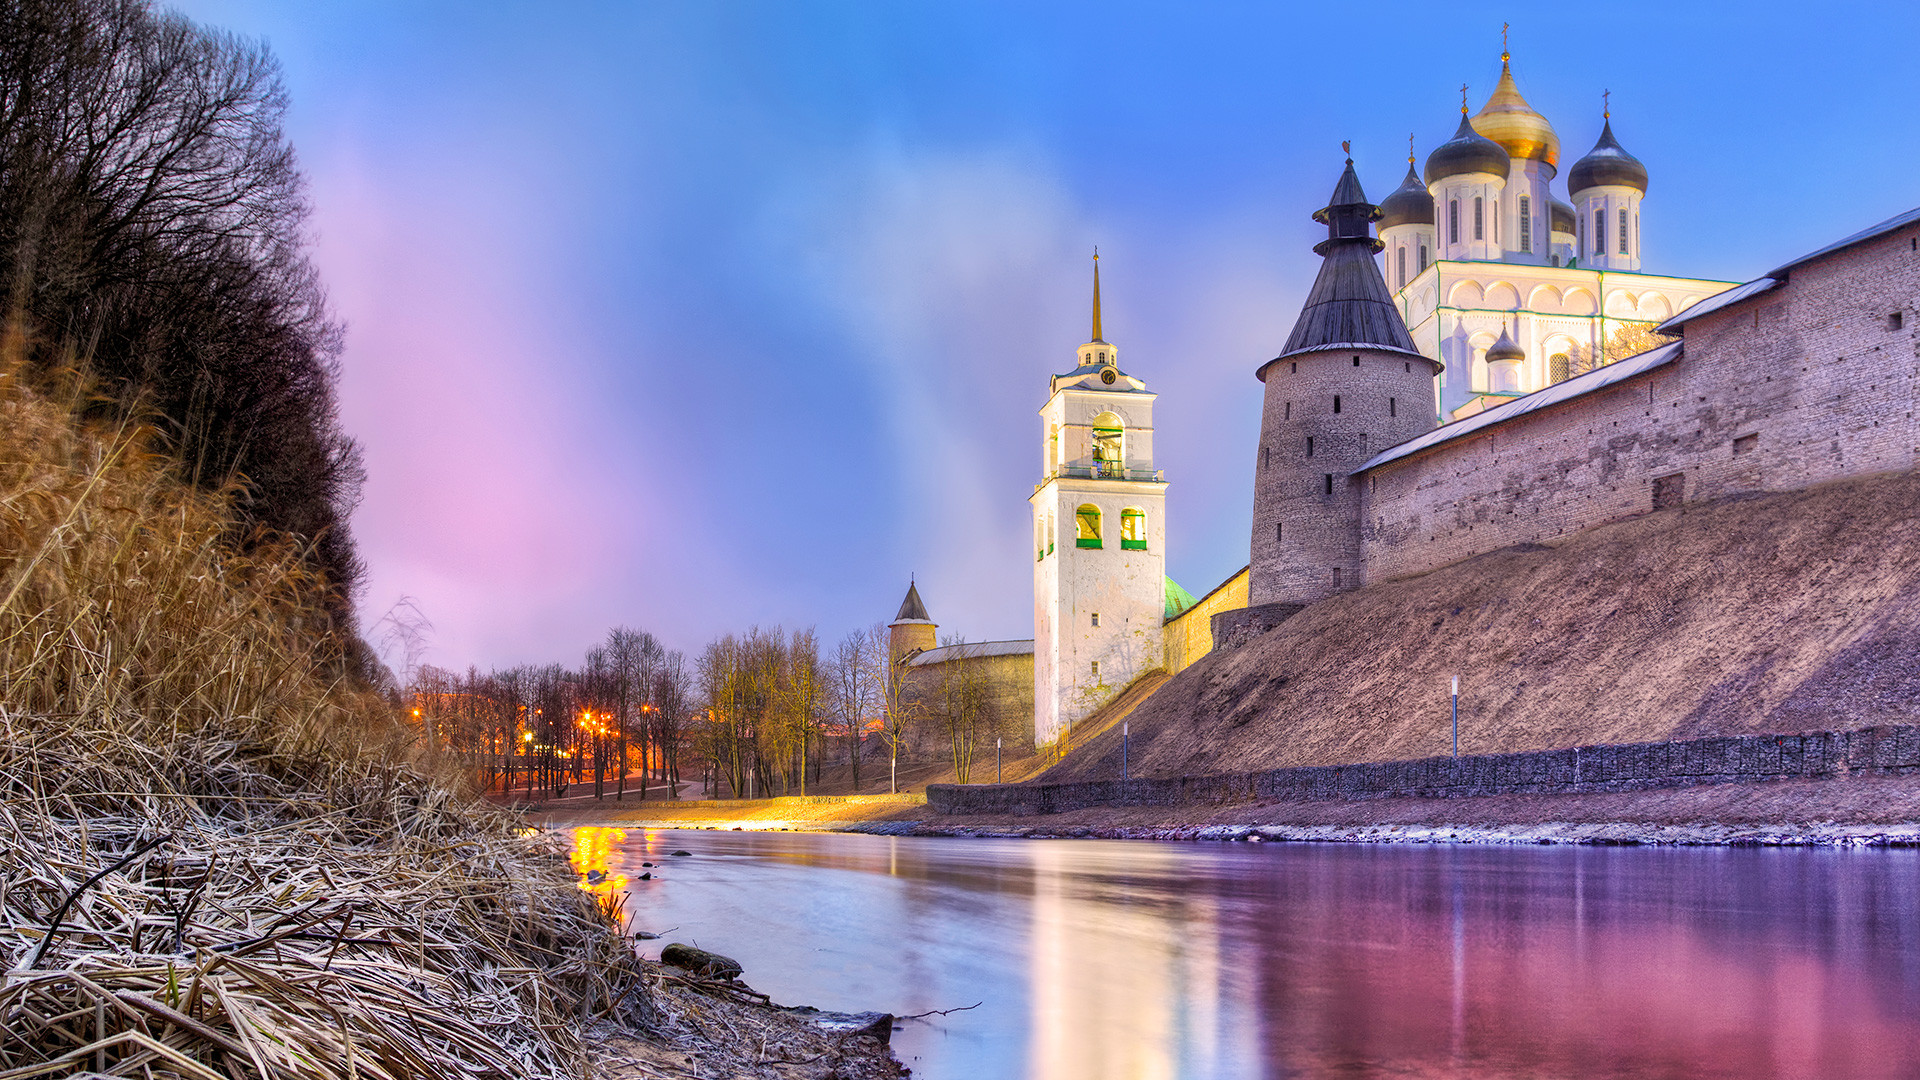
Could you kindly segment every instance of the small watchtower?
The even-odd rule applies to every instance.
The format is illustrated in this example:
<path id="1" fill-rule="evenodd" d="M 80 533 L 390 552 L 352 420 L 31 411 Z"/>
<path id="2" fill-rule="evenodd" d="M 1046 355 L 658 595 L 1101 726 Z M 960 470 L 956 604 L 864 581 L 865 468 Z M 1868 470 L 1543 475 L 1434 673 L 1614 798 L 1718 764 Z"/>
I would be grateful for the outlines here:
<path id="1" fill-rule="evenodd" d="M 1325 260 L 1284 349 L 1256 372 L 1265 386 L 1261 436 L 1257 453 L 1250 561 L 1250 606 L 1279 603 L 1307 604 L 1362 585 L 1361 494 L 1351 475 L 1376 452 L 1418 436 L 1436 426 L 1435 380 L 1441 365 L 1417 351 L 1373 256 L 1383 247 L 1370 230 L 1379 211 L 1365 197 L 1350 157 L 1327 206 L 1312 216 L 1328 227 L 1328 237 L 1313 248 Z"/>
<path id="2" fill-rule="evenodd" d="M 937 626 L 932 620 L 917 591 L 917 583 L 910 582 L 909 589 L 895 618 L 889 625 L 890 670 L 894 669 L 917 653 L 932 649 L 937 645 Z"/>

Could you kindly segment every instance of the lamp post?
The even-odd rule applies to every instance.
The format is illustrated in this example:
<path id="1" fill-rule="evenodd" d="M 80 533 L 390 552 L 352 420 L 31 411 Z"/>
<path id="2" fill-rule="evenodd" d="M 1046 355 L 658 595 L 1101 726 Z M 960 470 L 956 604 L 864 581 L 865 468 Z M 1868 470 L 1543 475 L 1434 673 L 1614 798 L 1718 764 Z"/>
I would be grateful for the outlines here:
<path id="1" fill-rule="evenodd" d="M 522 733 L 522 756 L 527 759 L 526 764 L 528 783 L 528 793 L 530 801 L 533 795 L 535 782 L 535 772 L 532 761 L 532 746 L 533 732 L 529 730 Z"/>
<path id="2" fill-rule="evenodd" d="M 600 754 L 601 744 L 598 727 L 595 723 L 591 710 L 584 710 L 582 727 L 588 742 L 587 754 L 593 773 L 594 796 L 597 800 L 602 798 L 604 793 L 603 780 L 604 773 Z"/>
<path id="3" fill-rule="evenodd" d="M 1459 756 L 1459 733 L 1458 714 L 1459 692 L 1459 676 L 1452 676 L 1451 691 L 1452 717 L 1452 756 L 1456 763 Z"/>

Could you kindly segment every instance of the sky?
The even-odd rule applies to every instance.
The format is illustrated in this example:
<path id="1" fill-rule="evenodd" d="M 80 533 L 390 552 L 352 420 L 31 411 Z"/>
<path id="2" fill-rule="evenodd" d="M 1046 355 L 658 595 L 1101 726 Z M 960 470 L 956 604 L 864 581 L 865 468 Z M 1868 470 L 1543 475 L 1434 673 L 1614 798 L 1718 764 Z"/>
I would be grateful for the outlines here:
<path id="1" fill-rule="evenodd" d="M 1087 338 L 1092 249 L 1100 248 L 1105 333 L 1126 369 L 1156 391 L 1156 455 L 1168 478 L 1168 574 L 1198 596 L 1246 563 L 1260 392 L 1253 370 L 1280 349 L 1317 269 L 1315 210 L 1338 179 L 1345 139 L 1375 200 L 1402 179 L 1409 132 L 1421 159 L 1456 126 L 1462 82 L 1476 111 L 1497 79 L 1505 19 L 1519 88 L 1561 135 L 1561 175 L 1598 137 L 1602 90 L 1610 90 L 1615 134 L 1650 170 L 1642 240 L 1647 271 L 1740 281 L 1920 203 L 1919 5 L 1639 3 L 1552 6 L 961 2 L 460 2 L 189 0 L 173 6 L 197 21 L 267 43 L 284 67 L 290 135 L 309 180 L 315 259 L 347 331 L 340 387 L 344 424 L 363 447 L 370 477 L 352 525 L 371 574 L 361 604 L 369 623 L 406 596 L 433 622 L 428 662 L 450 667 L 576 662 L 613 625 L 640 627 L 691 654 L 716 635 L 753 626 L 814 627 L 826 642 L 893 615 L 912 576 L 942 632 L 977 640 L 1032 637 L 1029 494 L 1038 477 L 1047 381 Z"/>

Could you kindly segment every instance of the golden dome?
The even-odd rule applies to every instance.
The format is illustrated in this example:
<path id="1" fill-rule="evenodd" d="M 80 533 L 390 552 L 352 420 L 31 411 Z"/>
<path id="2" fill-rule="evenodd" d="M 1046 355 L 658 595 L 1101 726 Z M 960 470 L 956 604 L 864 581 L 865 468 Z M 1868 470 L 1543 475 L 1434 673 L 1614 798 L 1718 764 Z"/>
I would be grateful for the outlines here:
<path id="1" fill-rule="evenodd" d="M 1528 104 L 1519 92 L 1510 72 L 1507 57 L 1503 55 L 1503 71 L 1495 89 L 1485 105 L 1472 119 L 1474 130 L 1506 149 L 1512 159 L 1530 159 L 1545 163 L 1549 169 L 1557 171 L 1559 140 L 1551 124 Z"/>

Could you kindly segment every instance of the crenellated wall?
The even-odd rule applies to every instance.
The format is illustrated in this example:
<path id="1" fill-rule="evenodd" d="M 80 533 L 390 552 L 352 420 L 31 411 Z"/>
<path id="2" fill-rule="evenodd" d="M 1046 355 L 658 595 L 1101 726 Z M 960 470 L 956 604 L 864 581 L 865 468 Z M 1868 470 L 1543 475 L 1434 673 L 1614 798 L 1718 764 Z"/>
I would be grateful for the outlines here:
<path id="1" fill-rule="evenodd" d="M 1361 546 L 1366 583 L 1417 574 L 1499 548 L 1548 540 L 1662 506 L 1752 491 L 1794 490 L 1827 480 L 1913 468 L 1920 443 L 1914 415 L 1920 361 L 1920 224 L 1795 267 L 1781 286 L 1751 299 L 1696 317 L 1685 326 L 1681 359 L 1583 396 L 1523 414 L 1356 475 L 1362 511 Z"/>

